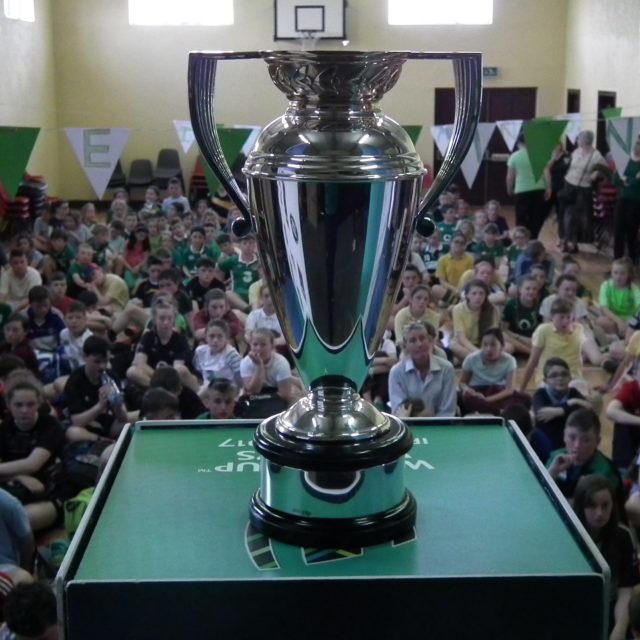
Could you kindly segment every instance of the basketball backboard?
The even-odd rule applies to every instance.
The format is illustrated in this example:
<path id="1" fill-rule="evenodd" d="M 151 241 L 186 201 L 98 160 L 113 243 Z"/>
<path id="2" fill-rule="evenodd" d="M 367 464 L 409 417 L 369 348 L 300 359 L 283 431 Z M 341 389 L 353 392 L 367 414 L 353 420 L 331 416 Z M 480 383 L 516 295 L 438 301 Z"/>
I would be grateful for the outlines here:
<path id="1" fill-rule="evenodd" d="M 298 39 L 312 37 L 316 39 L 346 39 L 345 16 L 346 0 L 275 0 L 274 4 L 275 24 L 274 40 Z"/>

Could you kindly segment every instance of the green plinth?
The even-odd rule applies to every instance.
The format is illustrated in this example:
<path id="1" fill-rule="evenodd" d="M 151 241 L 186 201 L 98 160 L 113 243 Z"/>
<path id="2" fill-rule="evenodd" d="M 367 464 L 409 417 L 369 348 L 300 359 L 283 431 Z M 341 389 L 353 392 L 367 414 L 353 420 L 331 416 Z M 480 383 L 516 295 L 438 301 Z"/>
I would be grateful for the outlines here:
<path id="1" fill-rule="evenodd" d="M 438 638 L 601 638 L 608 590 L 608 570 L 536 463 L 517 432 L 498 420 L 457 420 L 440 422 L 410 421 L 416 442 L 405 461 L 405 482 L 418 501 L 416 532 L 387 544 L 361 549 L 301 549 L 269 540 L 248 526 L 248 503 L 259 483 L 259 459 L 251 444 L 255 423 L 231 427 L 213 423 L 157 425 L 141 423 L 125 431 L 87 519 L 78 534 L 58 578 L 68 640 L 91 638 L 164 638 L 189 637 L 338 639 L 421 637 Z"/>

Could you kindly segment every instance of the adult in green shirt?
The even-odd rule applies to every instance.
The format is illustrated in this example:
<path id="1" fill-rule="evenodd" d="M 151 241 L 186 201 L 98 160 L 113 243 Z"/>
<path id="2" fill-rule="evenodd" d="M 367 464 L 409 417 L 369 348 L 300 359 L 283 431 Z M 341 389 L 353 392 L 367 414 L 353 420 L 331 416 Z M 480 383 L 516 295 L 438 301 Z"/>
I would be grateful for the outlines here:
<path id="1" fill-rule="evenodd" d="M 511 155 L 507 162 L 506 188 L 508 195 L 514 196 L 516 221 L 516 226 L 523 226 L 529 230 L 532 238 L 537 238 L 545 220 L 548 210 L 547 202 L 552 194 L 544 174 L 537 179 L 534 176 L 523 133 L 519 135 L 518 142 L 518 150 Z"/>

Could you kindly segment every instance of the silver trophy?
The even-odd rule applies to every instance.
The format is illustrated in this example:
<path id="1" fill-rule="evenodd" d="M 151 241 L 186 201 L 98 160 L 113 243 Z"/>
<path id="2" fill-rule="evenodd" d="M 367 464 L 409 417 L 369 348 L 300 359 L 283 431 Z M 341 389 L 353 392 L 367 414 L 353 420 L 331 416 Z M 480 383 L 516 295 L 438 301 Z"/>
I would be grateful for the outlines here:
<path id="1" fill-rule="evenodd" d="M 309 394 L 282 413 L 261 422 L 253 441 L 262 458 L 260 485 L 250 504 L 250 521 L 258 530 L 277 539 L 302 546 L 341 547 L 377 544 L 410 531 L 415 523 L 416 502 L 404 483 L 404 456 L 412 446 L 412 434 L 401 420 L 381 412 L 358 395 L 381 339 L 398 292 L 414 226 L 430 226 L 425 214 L 456 173 L 473 139 L 481 102 L 481 54 L 473 53 L 290 51 L 241 52 L 193 52 L 189 60 L 189 99 L 194 135 L 206 160 L 245 218 L 233 230 L 239 235 L 256 229 L 260 254 L 279 321 Z M 424 167 L 403 127 L 382 113 L 377 103 L 396 83 L 405 60 L 453 60 L 457 95 L 453 134 L 444 162 L 428 193 L 420 200 Z M 244 166 L 248 191 L 248 202 L 230 172 L 217 137 L 214 113 L 214 85 L 218 60 L 263 58 L 275 85 L 286 94 L 289 103 L 285 114 L 264 127 Z"/>

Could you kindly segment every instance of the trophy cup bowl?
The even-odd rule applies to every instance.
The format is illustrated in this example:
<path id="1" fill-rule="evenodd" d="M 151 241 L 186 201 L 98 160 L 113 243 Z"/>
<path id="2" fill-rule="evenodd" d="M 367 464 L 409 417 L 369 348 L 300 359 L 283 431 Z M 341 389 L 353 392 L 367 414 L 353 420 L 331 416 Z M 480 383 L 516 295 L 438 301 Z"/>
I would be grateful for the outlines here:
<path id="1" fill-rule="evenodd" d="M 290 544 L 319 547 L 357 547 L 382 543 L 413 529 L 417 505 L 404 483 L 404 457 L 412 445 L 412 434 L 400 419 L 381 412 L 358 394 L 383 334 L 400 285 L 411 236 L 418 219 L 425 226 L 424 212 L 433 204 L 457 171 L 472 141 L 479 114 L 481 94 L 481 55 L 476 53 L 265 51 L 244 53 L 196 52 L 189 54 L 189 99 L 194 135 L 206 160 L 244 216 L 233 229 L 239 236 L 255 227 L 264 271 L 282 330 L 308 394 L 282 413 L 264 420 L 255 431 L 254 446 L 262 456 L 260 484 L 250 504 L 250 522 L 260 532 Z M 410 59 L 452 60 L 456 87 L 456 110 L 452 139 L 441 168 L 426 195 L 420 200 L 424 167 L 403 127 L 382 113 L 377 102 L 397 82 L 404 63 Z M 214 111 L 215 74 L 218 60 L 263 58 L 274 83 L 290 100 L 286 112 L 263 129 L 244 165 L 249 199 L 240 191 L 223 156 L 216 131 Z"/>

